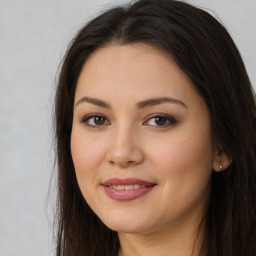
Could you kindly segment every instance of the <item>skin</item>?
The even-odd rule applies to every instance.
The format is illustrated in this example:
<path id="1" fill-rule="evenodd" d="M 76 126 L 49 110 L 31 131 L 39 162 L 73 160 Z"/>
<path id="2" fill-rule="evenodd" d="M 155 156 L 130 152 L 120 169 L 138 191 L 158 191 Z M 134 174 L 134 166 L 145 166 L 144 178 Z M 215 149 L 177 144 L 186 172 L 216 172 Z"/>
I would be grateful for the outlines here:
<path id="1" fill-rule="evenodd" d="M 213 170 L 217 171 L 224 170 L 228 165 L 227 157 L 218 149 L 213 147 L 209 113 L 204 101 L 198 94 L 189 78 L 182 72 L 171 58 L 159 50 L 145 44 L 135 44 L 131 45 L 109 45 L 96 50 L 86 61 L 79 77 L 75 95 L 74 114 L 71 138 L 71 151 L 79 186 L 85 199 L 92 209 L 108 227 L 118 232 L 121 246 L 119 254 L 127 256 L 133 255 L 169 255 L 171 251 L 173 256 L 191 256 L 194 247 L 194 255 L 197 255 L 200 244 L 200 238 L 195 244 L 196 236 L 196 231 L 206 211 L 209 198 L 211 175 Z M 111 178 L 135 178 L 158 184 L 147 194 L 134 200 L 123 202 L 109 198 L 101 184 Z M 176 100 L 138 107 L 138 103 L 149 99 L 168 97 Z M 164 114 L 172 117 L 169 122 L 165 117 L 159 123 L 154 115 Z M 98 119 L 85 117 L 95 113 L 104 117 Z M 88 100 L 89 98 L 105 101 L 105 105 L 95 101 Z"/>

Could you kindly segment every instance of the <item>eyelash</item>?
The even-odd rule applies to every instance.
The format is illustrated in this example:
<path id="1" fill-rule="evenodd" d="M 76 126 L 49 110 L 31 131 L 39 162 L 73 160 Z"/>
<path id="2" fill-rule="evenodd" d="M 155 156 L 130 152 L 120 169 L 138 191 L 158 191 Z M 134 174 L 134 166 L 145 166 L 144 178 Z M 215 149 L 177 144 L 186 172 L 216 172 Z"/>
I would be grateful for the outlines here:
<path id="1" fill-rule="evenodd" d="M 85 124 L 85 125 L 93 128 L 97 128 L 101 126 L 105 125 L 106 120 L 108 119 L 104 116 L 100 114 L 90 114 L 86 116 L 82 119 L 82 121 L 81 122 Z M 95 122 L 95 118 L 97 118 L 98 117 L 103 118 L 105 120 L 104 123 L 104 124 L 100 125 L 94 124 L 96 125 L 92 125 L 88 123 L 89 121 L 94 119 Z M 109 120 L 107 125 L 111 124 L 110 123 Z"/>
<path id="2" fill-rule="evenodd" d="M 156 126 L 161 128 L 162 127 L 168 127 L 177 123 L 177 120 L 173 117 L 169 115 L 165 114 L 154 114 L 147 117 L 147 119 L 143 124 L 147 123 L 148 122 L 152 119 L 155 119 L 156 122 L 156 118 L 160 118 L 164 119 L 167 123 L 168 124 L 160 125 L 150 125 L 152 126 Z"/>
<path id="3" fill-rule="evenodd" d="M 99 128 L 99 127 L 104 125 L 109 125 L 110 123 L 104 115 L 98 114 L 90 114 L 86 116 L 80 121 L 83 123 L 87 126 L 93 128 Z M 168 127 L 177 123 L 177 120 L 173 117 L 169 115 L 165 114 L 153 114 L 155 115 L 148 116 L 146 121 L 142 123 L 144 124 L 149 123 L 150 120 L 158 118 L 161 118 L 167 122 L 167 124 L 161 125 L 149 125 L 151 126 L 155 126 L 161 128 Z M 94 123 L 95 123 L 95 118 L 98 118 L 96 117 L 103 118 L 104 122 L 103 124 L 89 124 L 89 121 L 94 119 Z M 107 124 L 106 123 L 107 121 Z"/>

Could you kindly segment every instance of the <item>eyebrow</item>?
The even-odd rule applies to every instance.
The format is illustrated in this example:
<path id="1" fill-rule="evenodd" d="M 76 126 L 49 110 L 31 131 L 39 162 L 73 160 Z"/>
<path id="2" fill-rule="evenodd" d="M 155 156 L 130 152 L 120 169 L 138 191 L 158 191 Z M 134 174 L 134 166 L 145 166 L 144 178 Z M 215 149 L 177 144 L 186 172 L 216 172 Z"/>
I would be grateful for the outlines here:
<path id="1" fill-rule="evenodd" d="M 187 108 L 187 105 L 183 102 L 177 99 L 169 97 L 163 97 L 159 98 L 154 98 L 142 101 L 137 104 L 138 108 L 142 109 L 143 108 L 150 106 L 152 106 L 164 103 L 171 103 L 178 104 L 182 106 Z"/>
<path id="2" fill-rule="evenodd" d="M 90 103 L 104 108 L 109 108 L 109 109 L 111 108 L 110 104 L 107 103 L 102 100 L 94 98 L 88 97 L 83 97 L 76 103 L 76 107 L 79 103 L 80 104 L 84 102 Z"/>
<path id="3" fill-rule="evenodd" d="M 147 107 L 156 105 L 164 103 L 172 103 L 180 105 L 187 108 L 187 105 L 183 102 L 177 99 L 169 97 L 162 97 L 158 98 L 154 98 L 141 101 L 137 103 L 137 107 L 140 109 Z M 96 98 L 86 97 L 87 96 L 83 97 L 76 103 L 76 106 L 84 102 L 90 103 L 101 107 L 111 109 L 111 105 L 104 101 Z"/>

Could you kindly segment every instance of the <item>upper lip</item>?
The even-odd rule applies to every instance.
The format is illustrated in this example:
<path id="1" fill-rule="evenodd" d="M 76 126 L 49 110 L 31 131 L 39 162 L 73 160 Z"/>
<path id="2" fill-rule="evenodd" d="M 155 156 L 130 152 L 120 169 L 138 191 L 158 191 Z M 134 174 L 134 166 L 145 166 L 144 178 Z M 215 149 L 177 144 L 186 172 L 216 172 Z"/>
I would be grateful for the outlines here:
<path id="1" fill-rule="evenodd" d="M 135 178 L 111 178 L 102 183 L 103 186 L 120 185 L 133 185 L 137 184 L 140 185 L 149 186 L 156 185 L 156 183 L 154 183 L 142 180 Z"/>

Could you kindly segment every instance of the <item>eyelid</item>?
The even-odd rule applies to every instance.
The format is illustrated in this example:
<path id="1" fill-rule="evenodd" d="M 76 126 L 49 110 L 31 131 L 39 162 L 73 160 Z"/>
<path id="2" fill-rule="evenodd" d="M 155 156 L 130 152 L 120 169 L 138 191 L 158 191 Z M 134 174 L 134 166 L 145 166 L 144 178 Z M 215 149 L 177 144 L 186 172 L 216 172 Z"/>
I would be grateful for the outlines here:
<path id="1" fill-rule="evenodd" d="M 98 128 L 102 126 L 109 125 L 110 123 L 110 122 L 106 116 L 102 114 L 98 113 L 90 113 L 92 114 L 88 114 L 82 117 L 81 119 L 81 123 L 82 123 L 87 126 L 93 128 Z M 91 125 L 87 123 L 87 121 L 95 117 L 101 117 L 105 119 L 106 122 L 107 120 L 107 124 L 104 123 L 103 125 Z"/>
<path id="2" fill-rule="evenodd" d="M 170 115 L 165 113 L 155 113 L 147 116 L 145 122 L 144 120 L 143 125 L 146 125 L 159 128 L 165 128 L 173 125 L 177 123 L 177 119 Z M 107 117 L 104 115 L 100 113 L 92 113 L 86 115 L 81 118 L 81 123 L 82 123 L 88 127 L 95 128 L 102 128 L 107 125 L 109 125 L 111 124 Z M 161 125 L 151 125 L 147 124 L 150 120 L 158 117 L 165 118 L 167 122 L 167 124 Z M 96 117 L 100 117 L 104 118 L 104 124 L 100 125 L 94 124 L 96 125 L 92 125 L 88 123 L 89 120 L 94 118 Z"/>
<path id="3" fill-rule="evenodd" d="M 168 114 L 162 113 L 154 113 L 156 114 L 152 114 L 146 117 L 146 121 L 142 123 L 144 124 L 143 125 L 148 122 L 153 118 L 159 117 L 166 118 L 166 119 L 169 123 L 165 125 L 151 125 L 149 126 L 154 126 L 159 128 L 163 127 L 162 128 L 168 127 L 177 123 L 177 119 L 172 116 Z"/>

